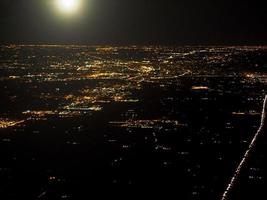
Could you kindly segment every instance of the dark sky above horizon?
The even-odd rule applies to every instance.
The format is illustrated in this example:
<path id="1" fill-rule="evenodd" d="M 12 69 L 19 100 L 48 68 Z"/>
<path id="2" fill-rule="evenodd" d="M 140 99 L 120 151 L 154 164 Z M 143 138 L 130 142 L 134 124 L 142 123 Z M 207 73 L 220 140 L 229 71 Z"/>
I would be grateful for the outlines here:
<path id="1" fill-rule="evenodd" d="M 267 44 L 267 9 L 263 2 L 259 0 L 188 0 L 84 0 L 83 8 L 77 16 L 65 16 L 57 14 L 50 4 L 52 0 L 0 0 L 0 43 L 59 43 L 66 44 L 70 43 L 91 44 L 171 44 L 190 45 L 241 44 Z"/>

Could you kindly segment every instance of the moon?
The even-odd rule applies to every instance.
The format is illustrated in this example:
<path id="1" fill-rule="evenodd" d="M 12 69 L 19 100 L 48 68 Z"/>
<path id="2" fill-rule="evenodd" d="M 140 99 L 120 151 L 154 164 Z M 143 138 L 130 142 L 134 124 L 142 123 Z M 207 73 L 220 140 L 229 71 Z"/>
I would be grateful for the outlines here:
<path id="1" fill-rule="evenodd" d="M 62 12 L 62 13 L 69 14 L 75 13 L 78 12 L 81 6 L 81 0 L 56 0 L 57 2 L 57 6 L 58 10 Z"/>

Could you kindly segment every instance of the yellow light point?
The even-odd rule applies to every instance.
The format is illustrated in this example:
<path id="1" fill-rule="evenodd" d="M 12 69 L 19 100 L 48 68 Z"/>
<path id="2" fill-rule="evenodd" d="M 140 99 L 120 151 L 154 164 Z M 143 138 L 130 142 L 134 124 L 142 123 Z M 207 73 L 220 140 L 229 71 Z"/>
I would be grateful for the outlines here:
<path id="1" fill-rule="evenodd" d="M 72 13 L 78 12 L 79 8 L 80 10 L 81 4 L 81 0 L 57 0 L 57 6 L 58 8 L 61 12 L 69 14 Z"/>
<path id="2" fill-rule="evenodd" d="M 209 88 L 205 86 L 192 86 L 192 90 L 208 90 Z"/>

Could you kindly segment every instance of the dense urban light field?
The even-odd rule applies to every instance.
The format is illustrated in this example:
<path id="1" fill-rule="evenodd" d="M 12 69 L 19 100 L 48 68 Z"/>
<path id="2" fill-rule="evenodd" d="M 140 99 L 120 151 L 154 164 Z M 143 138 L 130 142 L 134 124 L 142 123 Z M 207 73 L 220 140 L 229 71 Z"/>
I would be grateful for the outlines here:
<path id="1" fill-rule="evenodd" d="M 136 193 L 147 187 L 161 188 L 160 193 L 185 199 L 219 199 L 223 193 L 259 125 L 263 99 L 267 92 L 267 47 L 215 47 L 117 46 L 85 46 L 43 45 L 35 46 L 11 45 L 0 47 L 0 158 L 0 194 L 3 199 L 74 199 L 89 197 L 93 187 L 104 190 L 113 186 L 120 188 L 137 188 Z M 267 140 L 262 140 L 242 177 L 235 194 L 240 200 L 251 194 L 251 198 L 264 193 L 262 189 L 266 183 L 266 151 L 264 150 Z"/>

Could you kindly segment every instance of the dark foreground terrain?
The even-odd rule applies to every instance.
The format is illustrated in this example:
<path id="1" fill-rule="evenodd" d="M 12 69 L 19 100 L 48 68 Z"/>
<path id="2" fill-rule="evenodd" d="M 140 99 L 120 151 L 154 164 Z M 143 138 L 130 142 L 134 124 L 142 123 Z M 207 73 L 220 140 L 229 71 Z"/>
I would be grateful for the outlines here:
<path id="1" fill-rule="evenodd" d="M 6 200 L 29 199 L 89 199 L 97 190 L 99 195 L 108 195 L 110 198 L 129 190 L 140 196 L 142 191 L 151 196 L 162 195 L 171 196 L 175 199 L 220 199 L 236 168 L 260 123 L 260 114 L 264 96 L 267 92 L 267 47 L 150 47 L 141 46 L 119 47 L 89 46 L 12 46 L 0 46 L 0 199 Z M 266 137 L 262 137 L 259 146 L 241 178 L 237 187 L 234 191 L 233 199 L 264 199 L 267 178 Z"/>

